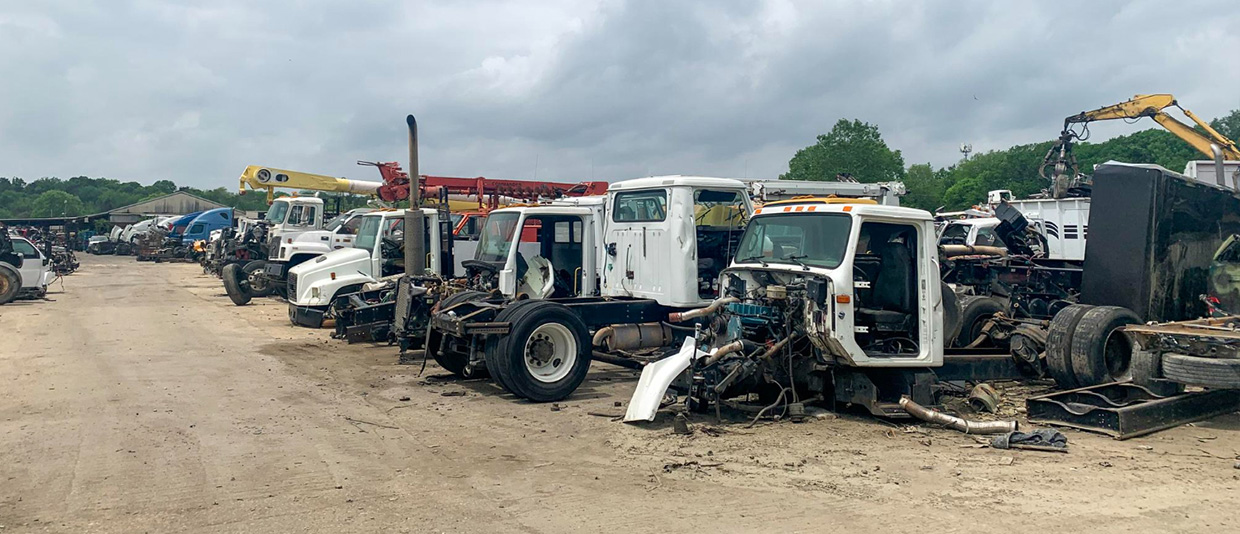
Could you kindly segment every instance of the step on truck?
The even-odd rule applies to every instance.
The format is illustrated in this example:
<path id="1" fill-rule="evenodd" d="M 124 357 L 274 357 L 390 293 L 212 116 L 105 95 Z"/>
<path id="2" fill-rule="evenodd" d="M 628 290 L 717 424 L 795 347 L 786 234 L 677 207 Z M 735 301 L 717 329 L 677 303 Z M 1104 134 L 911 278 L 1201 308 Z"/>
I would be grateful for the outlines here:
<path id="1" fill-rule="evenodd" d="M 431 317 L 425 351 L 448 370 L 468 377 L 487 373 L 512 394 L 538 402 L 562 400 L 580 386 L 594 358 L 595 335 L 614 336 L 625 348 L 659 347 L 671 344 L 675 333 L 692 332 L 691 328 L 663 325 L 669 314 L 710 305 L 719 297 L 719 278 L 753 209 L 745 184 L 731 179 L 686 176 L 659 176 L 611 183 L 606 196 L 560 200 L 551 205 L 498 209 L 488 215 L 474 260 L 465 262 L 467 289 L 441 299 Z M 522 243 L 519 236 L 535 228 L 537 243 Z M 638 364 L 600 353 L 596 356 L 621 364 Z"/>

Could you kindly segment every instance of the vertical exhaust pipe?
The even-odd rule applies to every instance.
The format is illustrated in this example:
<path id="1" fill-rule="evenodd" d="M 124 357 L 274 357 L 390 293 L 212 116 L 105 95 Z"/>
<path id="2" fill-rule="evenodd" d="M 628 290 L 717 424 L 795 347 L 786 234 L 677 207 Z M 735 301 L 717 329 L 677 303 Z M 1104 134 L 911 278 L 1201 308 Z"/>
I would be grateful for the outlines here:
<path id="1" fill-rule="evenodd" d="M 1221 148 L 1216 144 L 1211 143 L 1210 147 L 1214 158 L 1217 185 L 1226 188 L 1226 169 Z"/>
<path id="2" fill-rule="evenodd" d="M 426 267 L 425 236 L 425 220 L 420 209 L 420 175 L 417 124 L 414 115 L 407 115 L 409 155 L 409 198 L 410 204 L 404 219 L 404 264 L 406 274 L 421 275 L 425 274 Z"/>

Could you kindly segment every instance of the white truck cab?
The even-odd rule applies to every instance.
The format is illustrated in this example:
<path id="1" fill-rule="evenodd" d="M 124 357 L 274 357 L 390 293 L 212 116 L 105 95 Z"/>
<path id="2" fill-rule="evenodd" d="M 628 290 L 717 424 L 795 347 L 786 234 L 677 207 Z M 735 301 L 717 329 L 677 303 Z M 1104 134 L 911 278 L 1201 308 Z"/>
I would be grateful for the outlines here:
<path id="1" fill-rule="evenodd" d="M 375 210 L 368 208 L 360 208 L 346 212 L 327 222 L 322 229 L 305 229 L 309 226 L 295 227 L 286 223 L 280 228 L 281 238 L 273 238 L 268 258 L 265 262 L 263 274 L 267 279 L 266 284 L 282 285 L 290 268 L 335 250 L 351 247 L 362 223 L 361 215 Z M 288 213 L 287 219 L 294 219 L 298 208 L 293 204 Z M 310 205 L 301 208 L 303 214 L 317 208 Z"/>
<path id="2" fill-rule="evenodd" d="M 314 197 L 280 197 L 274 199 L 267 212 L 265 219 L 270 226 L 270 232 L 269 236 L 272 249 L 269 253 L 269 257 L 279 257 L 280 252 L 279 245 L 291 245 L 295 239 L 303 233 L 323 229 L 323 213 L 324 203 L 322 199 Z"/>
<path id="3" fill-rule="evenodd" d="M 30 296 L 43 297 L 47 292 L 48 286 L 55 277 L 50 259 L 31 242 L 25 238 L 16 236 L 12 238 L 13 252 L 22 257 L 23 261 L 21 267 L 17 269 L 20 273 L 22 282 L 21 289 L 19 296 Z"/>
<path id="4" fill-rule="evenodd" d="M 290 319 L 297 325 L 320 327 L 330 305 L 337 295 L 356 291 L 364 285 L 388 276 L 402 274 L 404 270 L 403 242 L 405 209 L 386 209 L 362 214 L 353 246 L 334 250 L 288 270 L 287 287 Z M 427 271 L 439 272 L 440 246 L 438 236 L 438 213 L 435 209 L 422 208 L 428 232 L 423 236 L 428 257 Z"/>
<path id="5" fill-rule="evenodd" d="M 498 289 L 507 298 L 545 298 L 598 295 L 598 267 L 601 263 L 600 246 L 602 235 L 600 222 L 605 198 L 598 196 L 558 200 L 546 205 L 506 208 L 495 210 L 488 214 L 473 261 L 463 262 L 463 266 L 497 271 Z"/>
<path id="6" fill-rule="evenodd" d="M 946 245 L 950 244 L 976 246 L 993 246 L 1002 247 L 1006 246 L 994 230 L 1000 225 L 1000 219 L 993 217 L 978 217 L 953 220 L 947 223 L 940 233 L 940 243 Z"/>
<path id="7" fill-rule="evenodd" d="M 466 267 L 497 271 L 498 289 L 506 299 L 539 299 L 599 296 L 619 298 L 651 299 L 668 307 L 691 307 L 710 302 L 718 295 L 718 273 L 725 267 L 752 208 L 746 185 L 738 180 L 690 176 L 658 176 L 611 183 L 607 195 L 556 200 L 548 204 L 494 210 L 488 215 L 475 257 Z"/>
<path id="8" fill-rule="evenodd" d="M 741 240 L 735 262 L 722 273 L 726 294 L 739 296 L 741 306 L 730 311 L 750 324 L 778 315 L 763 310 L 779 307 L 797 315 L 807 338 L 818 349 L 850 367 L 937 367 L 943 364 L 944 311 L 932 214 L 918 209 L 877 205 L 869 201 L 832 198 L 813 198 L 770 203 L 756 211 Z M 801 309 L 791 309 L 789 304 L 801 298 Z"/>

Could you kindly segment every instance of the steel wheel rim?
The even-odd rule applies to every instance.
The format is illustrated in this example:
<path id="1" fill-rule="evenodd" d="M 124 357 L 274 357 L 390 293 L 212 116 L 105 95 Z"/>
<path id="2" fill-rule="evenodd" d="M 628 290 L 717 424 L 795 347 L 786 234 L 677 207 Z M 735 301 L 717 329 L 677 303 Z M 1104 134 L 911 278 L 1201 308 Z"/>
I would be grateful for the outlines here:
<path id="1" fill-rule="evenodd" d="M 526 342 L 523 359 L 527 372 L 537 381 L 545 383 L 554 383 L 563 379 L 571 372 L 578 356 L 578 342 L 570 329 L 562 324 L 554 323 L 547 323 L 539 326 L 532 332 Z"/>

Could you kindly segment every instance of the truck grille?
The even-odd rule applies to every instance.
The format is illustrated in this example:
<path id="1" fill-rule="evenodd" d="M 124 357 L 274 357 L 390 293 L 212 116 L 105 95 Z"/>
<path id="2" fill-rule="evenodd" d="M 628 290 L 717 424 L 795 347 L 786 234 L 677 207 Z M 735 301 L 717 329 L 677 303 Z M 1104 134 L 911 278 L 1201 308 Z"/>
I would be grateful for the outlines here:
<path id="1" fill-rule="evenodd" d="M 297 287 L 297 275 L 290 272 L 287 277 L 287 298 L 292 301 L 297 299 L 297 295 L 296 291 Z"/>

